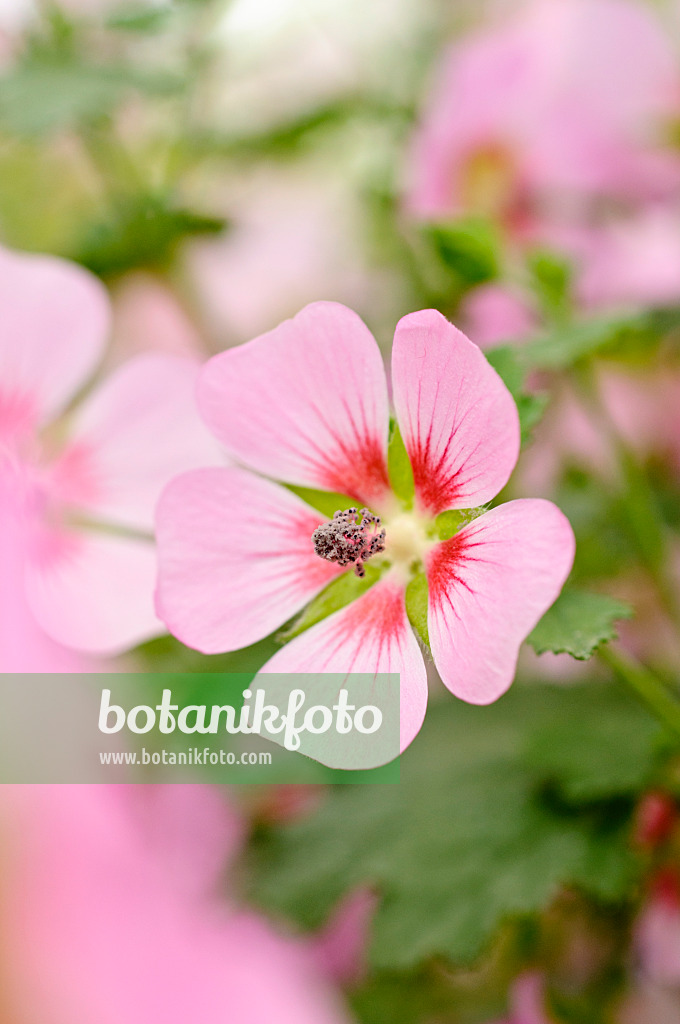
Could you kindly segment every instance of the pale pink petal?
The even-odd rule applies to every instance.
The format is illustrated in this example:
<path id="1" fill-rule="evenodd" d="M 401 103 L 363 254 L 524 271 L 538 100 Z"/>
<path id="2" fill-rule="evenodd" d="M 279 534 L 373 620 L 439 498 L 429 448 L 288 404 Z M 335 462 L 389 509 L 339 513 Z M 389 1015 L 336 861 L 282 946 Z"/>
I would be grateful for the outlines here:
<path id="1" fill-rule="evenodd" d="M 517 171 L 517 155 L 521 158 L 523 141 L 529 136 L 545 102 L 546 74 L 549 66 L 540 50 L 534 51 L 528 44 L 523 26 L 513 23 L 473 34 L 447 51 L 438 79 L 434 84 L 423 120 L 415 134 L 407 190 L 407 204 L 415 215 L 426 218 L 444 217 L 466 212 L 468 198 L 466 186 L 470 160 L 480 153 L 491 153 L 505 157 L 514 176 Z"/>
<path id="2" fill-rule="evenodd" d="M 246 822 L 235 805 L 226 799 L 228 790 L 224 787 L 195 784 L 122 785 L 117 787 L 137 826 L 146 839 L 148 849 L 157 859 L 169 882 L 176 890 L 188 895 L 198 897 L 217 892 L 223 881 L 223 871 L 241 851 L 246 838 Z"/>
<path id="3" fill-rule="evenodd" d="M 677 986 L 680 982 L 680 882 L 675 872 L 670 868 L 667 872 L 660 872 L 655 880 L 654 889 L 635 924 L 634 933 L 634 945 L 645 975 L 659 984 Z"/>
<path id="4" fill-rule="evenodd" d="M 42 541 L 27 571 L 27 594 L 32 611 L 44 630 L 59 643 L 85 651 L 102 654 L 118 653 L 165 631 L 152 606 L 156 572 L 156 560 L 153 542 L 147 540 L 82 530 L 54 534 Z"/>
<path id="5" fill-rule="evenodd" d="M 376 894 L 366 887 L 360 887 L 343 898 L 320 933 L 315 936 L 312 942 L 312 948 L 324 975 L 343 985 L 356 985 L 365 976 L 367 969 L 367 957 L 370 938 L 370 927 L 378 902 Z"/>
<path id="6" fill-rule="evenodd" d="M 497 284 L 488 284 L 475 289 L 466 296 L 462 304 L 460 313 L 464 321 L 467 334 L 473 342 L 483 348 L 488 348 L 506 342 L 526 339 L 536 331 L 537 318 L 525 299 L 517 295 L 505 286 Z"/>
<path id="7" fill-rule="evenodd" d="M 580 272 L 577 283 L 580 301 L 589 308 L 602 308 L 673 304 L 680 302 L 680 218 L 674 208 L 651 206 L 635 216 L 621 220 L 593 234 L 590 243 L 585 252 L 579 254 Z"/>
<path id="8" fill-rule="evenodd" d="M 545 983 L 543 978 L 538 972 L 527 972 L 518 976 L 513 983 L 510 992 L 510 1015 L 502 1021 L 497 1021 L 493 1024 L 552 1024 L 552 1018 L 548 1018 L 545 1008 Z"/>
<path id="9" fill-rule="evenodd" d="M 119 364 L 136 355 L 156 351 L 183 357 L 199 358 L 207 356 L 205 343 L 175 294 L 161 278 L 150 273 L 136 273 L 124 277 L 113 292 L 113 342 L 110 353 L 109 363 Z"/>
<path id="10" fill-rule="evenodd" d="M 7 484 L 17 482 L 5 479 L 5 474 L 0 472 L 0 592 L 0 672 L 76 672 L 95 671 L 95 664 L 81 655 L 58 644 L 45 633 L 36 620 L 29 606 L 25 590 L 25 572 L 30 549 L 31 525 L 26 510 L 16 507 L 15 495 L 8 491 Z"/>
<path id="11" fill-rule="evenodd" d="M 185 643 L 208 654 L 234 650 L 262 639 L 300 610 L 319 591 L 342 570 L 317 556 L 310 537 L 325 518 L 285 488 L 238 468 L 215 468 L 190 472 L 173 480 L 160 499 L 157 514 L 157 538 L 159 557 L 158 612 L 172 633 Z"/>
<path id="12" fill-rule="evenodd" d="M 515 1024 L 550 1024 L 545 1008 L 545 982 L 542 976 L 537 972 L 526 972 L 518 977 L 515 981 L 512 988 L 512 1004 L 513 1014 L 512 1018 Z"/>
<path id="13" fill-rule="evenodd" d="M 386 451 L 388 420 L 387 390 L 381 355 L 371 334 L 356 313 L 337 303 L 319 302 L 307 306 L 297 316 L 251 342 L 216 355 L 202 371 L 198 390 L 199 408 L 207 424 L 231 454 L 262 473 L 287 482 L 349 494 L 364 504 L 379 502 L 387 492 Z"/>
<path id="14" fill-rule="evenodd" d="M 200 1022 L 204 1024 L 337 1024 L 345 1018 L 315 970 L 312 959 L 301 944 L 277 934 L 265 919 L 251 912 L 236 911 L 216 894 L 196 893 L 165 861 L 163 845 L 129 813 L 123 793 L 115 786 L 5 787 L 0 797 L 0 819 L 8 841 L 4 844 L 3 877 L 10 880 L 3 901 L 3 935 L 8 936 L 2 997 L 22 1020 L 53 1024 L 132 1024 Z M 185 815 L 184 826 L 191 829 L 195 816 Z"/>
<path id="15" fill-rule="evenodd" d="M 680 93 L 677 60 L 669 36 L 651 8 L 624 0 L 532 0 L 515 11 L 508 7 L 509 17 L 472 33 L 448 52 L 414 140 L 407 199 L 410 209 L 420 217 L 439 217 L 466 212 L 475 193 L 470 188 L 478 155 L 500 156 L 508 171 L 504 185 L 506 213 L 522 209 L 526 218 L 536 200 L 536 217 L 552 202 L 564 209 L 564 192 L 572 196 L 601 193 L 640 198 L 677 192 L 680 162 L 669 146 L 662 150 L 664 125 L 673 119 Z"/>
<path id="16" fill-rule="evenodd" d="M 437 311 L 426 310 L 403 317 L 396 329 L 392 360 L 394 403 L 403 438 L 412 463 L 418 502 L 422 510 L 434 515 L 446 509 L 474 507 L 483 504 L 496 495 L 508 480 L 519 455 L 520 435 L 518 413 L 510 393 L 478 348 Z"/>
<path id="17" fill-rule="evenodd" d="M 199 417 L 195 401 L 195 390 L 200 364 L 192 359 L 151 352 L 132 359 L 112 373 L 93 393 L 75 414 L 68 447 L 52 473 L 52 485 L 62 503 L 74 507 L 102 521 L 151 531 L 155 506 L 163 488 L 171 479 L 184 471 L 206 465 L 225 463 L 219 447 Z"/>
<path id="18" fill-rule="evenodd" d="M 0 248 L 0 405 L 13 397 L 32 401 L 34 418 L 40 421 L 60 411 L 86 382 L 102 356 L 109 328 L 109 306 L 106 292 L 101 282 L 83 268 L 54 257 L 22 254 Z"/>
<path id="19" fill-rule="evenodd" d="M 374 585 L 361 597 L 309 629 L 282 647 L 263 667 L 262 673 L 400 673 L 400 750 L 405 749 L 419 732 L 425 715 L 428 694 L 425 664 L 417 641 L 406 615 L 403 587 L 388 577 Z"/>
<path id="20" fill-rule="evenodd" d="M 457 696 L 473 704 L 489 704 L 505 692 L 513 681 L 520 644 L 556 599 L 570 571 L 573 562 L 575 542 L 568 520 L 556 506 L 541 499 L 524 499 L 507 503 L 491 510 L 475 520 L 451 539 L 440 544 L 430 554 L 427 567 L 429 590 L 428 629 L 434 661 L 444 683 Z"/>

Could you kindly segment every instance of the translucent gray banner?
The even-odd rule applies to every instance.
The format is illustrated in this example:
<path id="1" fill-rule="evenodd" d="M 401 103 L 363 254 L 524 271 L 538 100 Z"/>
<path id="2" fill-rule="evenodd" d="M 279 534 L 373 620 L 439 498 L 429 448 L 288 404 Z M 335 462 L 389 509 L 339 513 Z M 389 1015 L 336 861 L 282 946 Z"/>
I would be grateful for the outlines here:
<path id="1" fill-rule="evenodd" d="M 135 783 L 212 781 L 221 783 L 396 782 L 399 777 L 399 674 L 242 674 L 96 673 L 90 674 L 0 674 L 0 783 Z"/>

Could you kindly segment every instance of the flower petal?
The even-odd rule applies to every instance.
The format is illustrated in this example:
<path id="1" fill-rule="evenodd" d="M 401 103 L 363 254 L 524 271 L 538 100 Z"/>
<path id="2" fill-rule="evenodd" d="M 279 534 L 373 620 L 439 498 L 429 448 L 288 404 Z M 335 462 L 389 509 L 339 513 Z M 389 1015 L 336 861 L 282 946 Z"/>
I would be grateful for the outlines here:
<path id="1" fill-rule="evenodd" d="M 3 936 L 12 937 L 3 950 L 3 988 L 2 992 L 3 1020 L 112 1024 L 147 1024 L 152 1021 L 173 1024 L 196 1021 L 206 1024 L 341 1024 L 350 1022 L 317 972 L 311 951 L 300 941 L 279 934 L 263 916 L 232 908 L 226 878 L 227 899 L 186 886 L 181 863 L 172 865 L 161 835 L 148 836 L 128 809 L 122 786 L 3 786 L 0 795 L 0 824 L 3 840 L 3 914 Z M 194 818 L 184 816 L 184 830 L 191 838 Z"/>
<path id="2" fill-rule="evenodd" d="M 349 494 L 364 504 L 379 501 L 387 490 L 386 449 L 389 419 L 386 380 L 379 348 L 358 315 L 338 303 L 318 302 L 305 307 L 297 316 L 247 344 L 222 352 L 209 361 L 200 378 L 198 391 L 199 409 L 209 427 L 232 455 L 264 474 L 290 483 Z"/>
<path id="3" fill-rule="evenodd" d="M 61 502 L 72 504 L 106 522 L 152 530 L 154 509 L 163 488 L 172 478 L 189 469 L 224 462 L 218 446 L 199 417 L 195 401 L 195 388 L 200 364 L 192 359 L 158 353 L 135 357 L 118 369 L 88 398 L 75 417 L 69 446 L 53 474 Z M 84 467 L 84 471 L 74 473 L 74 467 Z"/>
<path id="4" fill-rule="evenodd" d="M 487 704 L 497 699 L 512 684 L 520 645 L 542 615 L 556 599 L 570 571 L 573 562 L 575 542 L 569 522 L 560 510 L 550 502 L 539 499 L 521 499 L 499 506 L 475 520 L 451 539 L 439 545 L 431 552 L 427 567 L 429 588 L 428 629 L 435 664 L 446 686 L 457 696 L 473 704 Z"/>
<path id="5" fill-rule="evenodd" d="M 296 613 L 342 569 L 316 556 L 310 536 L 324 517 L 289 491 L 246 470 L 234 468 L 213 468 L 186 473 L 174 480 L 163 493 L 157 511 L 157 538 L 159 554 L 158 612 L 172 633 L 185 643 L 207 654 L 239 649 L 265 637 Z"/>
<path id="6" fill-rule="evenodd" d="M 154 545 L 149 541 L 88 531 L 53 534 L 28 570 L 26 583 L 29 602 L 34 614 L 46 632 L 58 642 L 77 649 L 104 654 L 118 653 L 165 631 L 154 610 L 153 599 L 156 571 Z"/>
<path id="7" fill-rule="evenodd" d="M 419 732 L 425 716 L 428 692 L 425 664 L 417 641 L 406 616 L 403 587 L 387 577 L 377 583 L 358 599 L 290 641 L 263 666 L 261 673 L 344 673 L 400 673 L 400 751 L 404 750 Z"/>
<path id="8" fill-rule="evenodd" d="M 515 404 L 505 385 L 477 347 L 435 310 L 426 310 L 403 317 L 396 329 L 392 360 L 394 403 L 401 431 L 413 468 L 417 498 L 422 510 L 434 515 L 446 509 L 475 507 L 493 498 L 508 480 L 519 455 L 520 438 L 519 419 Z"/>
<path id="9" fill-rule="evenodd" d="M 54 257 L 16 253 L 0 248 L 0 386 L 0 413 L 3 402 L 30 399 L 33 404 L 33 415 L 39 422 L 60 411 L 94 370 L 102 355 L 109 327 L 109 306 L 107 294 L 101 282 L 83 268 Z"/>
<path id="10" fill-rule="evenodd" d="M 94 672 L 101 668 L 94 661 L 58 644 L 47 635 L 37 622 L 29 606 L 25 591 L 25 567 L 31 544 L 32 523 L 25 509 L 17 503 L 18 480 L 0 470 L 0 607 L 0 673 L 29 672 L 33 673 L 80 672 Z"/>

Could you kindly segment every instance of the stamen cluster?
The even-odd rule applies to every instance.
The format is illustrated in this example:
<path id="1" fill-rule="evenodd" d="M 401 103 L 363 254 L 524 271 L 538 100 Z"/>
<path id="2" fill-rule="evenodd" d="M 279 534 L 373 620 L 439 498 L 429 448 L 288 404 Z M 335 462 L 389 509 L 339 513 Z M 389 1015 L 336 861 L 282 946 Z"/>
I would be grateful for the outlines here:
<path id="1" fill-rule="evenodd" d="M 312 536 L 315 551 L 317 555 L 327 560 L 336 562 L 341 566 L 347 566 L 354 563 L 354 571 L 359 578 L 365 575 L 364 562 L 376 554 L 385 551 L 386 530 L 380 527 L 381 520 L 367 509 L 350 508 L 344 511 L 339 510 L 334 513 L 333 519 L 317 528 Z"/>

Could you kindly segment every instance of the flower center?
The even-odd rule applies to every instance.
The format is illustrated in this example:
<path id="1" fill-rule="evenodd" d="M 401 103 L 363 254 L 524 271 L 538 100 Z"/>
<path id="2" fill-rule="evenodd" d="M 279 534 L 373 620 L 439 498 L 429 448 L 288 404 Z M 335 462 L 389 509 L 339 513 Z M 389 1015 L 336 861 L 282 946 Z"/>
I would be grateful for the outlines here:
<path id="1" fill-rule="evenodd" d="M 422 563 L 433 543 L 422 522 L 411 513 L 401 513 L 388 521 L 386 528 L 381 526 L 381 519 L 366 509 L 351 508 L 344 511 L 337 511 L 332 520 L 318 527 L 312 536 L 315 551 L 318 556 L 343 566 L 354 565 L 355 574 L 362 578 L 365 574 L 364 563 L 375 555 L 384 553 L 388 562 L 402 570 L 407 579 L 416 563 Z"/>
<path id="2" fill-rule="evenodd" d="M 385 550 L 387 556 L 392 563 L 400 565 L 406 568 L 410 568 L 414 562 L 422 562 L 431 544 L 421 523 L 412 514 L 403 513 L 388 522 Z"/>
<path id="3" fill-rule="evenodd" d="M 374 515 L 367 509 L 350 508 L 344 511 L 337 510 L 334 514 L 333 519 L 317 528 L 312 536 L 316 554 L 327 560 L 335 562 L 342 566 L 353 564 L 356 575 L 362 578 L 365 574 L 364 562 L 376 554 L 385 551 L 385 529 L 380 527 L 380 518 Z"/>
<path id="4" fill-rule="evenodd" d="M 513 221 L 520 214 L 522 201 L 521 186 L 515 161 L 510 150 L 501 144 L 488 143 L 479 147 L 470 153 L 461 168 L 456 186 L 457 198 L 470 213 L 504 222 Z"/>

